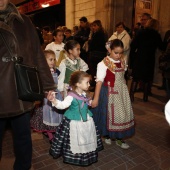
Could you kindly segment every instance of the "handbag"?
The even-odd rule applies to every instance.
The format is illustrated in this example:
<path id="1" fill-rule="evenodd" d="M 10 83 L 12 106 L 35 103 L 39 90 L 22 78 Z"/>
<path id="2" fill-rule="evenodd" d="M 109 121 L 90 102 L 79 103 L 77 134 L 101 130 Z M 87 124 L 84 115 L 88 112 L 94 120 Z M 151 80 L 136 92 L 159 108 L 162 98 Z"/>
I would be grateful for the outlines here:
<path id="1" fill-rule="evenodd" d="M 31 102 L 43 100 L 44 96 L 44 94 L 42 84 L 37 67 L 27 65 L 22 63 L 23 59 L 23 57 L 18 57 L 16 58 L 12 56 L 12 53 L 4 37 L 0 31 L 0 35 L 5 45 L 6 46 L 11 57 L 11 61 L 15 62 L 14 63 L 15 81 L 17 89 L 18 95 L 18 99 L 25 101 L 29 101 Z"/>

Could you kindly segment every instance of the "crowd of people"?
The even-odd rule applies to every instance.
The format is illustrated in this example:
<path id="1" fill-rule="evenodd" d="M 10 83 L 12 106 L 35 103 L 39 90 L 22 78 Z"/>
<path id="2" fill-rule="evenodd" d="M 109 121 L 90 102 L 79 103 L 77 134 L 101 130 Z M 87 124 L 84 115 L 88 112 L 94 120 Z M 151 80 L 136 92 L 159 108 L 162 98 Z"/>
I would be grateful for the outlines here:
<path id="1" fill-rule="evenodd" d="M 137 90 L 137 84 L 141 88 L 144 94 L 143 101 L 147 103 L 149 93 L 151 93 L 155 63 L 155 53 L 157 48 L 169 55 L 169 36 L 167 39 L 166 49 L 158 31 L 159 25 L 157 20 L 152 18 L 150 14 L 144 13 L 141 17 L 141 22 L 136 24 L 135 28 L 131 31 L 133 35 L 129 35 L 129 30 L 123 22 L 117 23 L 113 35 L 109 38 L 106 30 L 104 29 L 100 20 L 95 20 L 90 24 L 85 16 L 79 18 L 80 26 L 75 26 L 72 30 L 64 26 L 59 27 L 52 31 L 48 26 L 43 27 L 41 34 L 33 25 L 28 17 L 19 13 L 14 5 L 6 0 L 4 0 L 0 7 L 0 20 L 1 24 L 0 29 L 1 36 L 5 38 L 12 50 L 12 54 L 16 57 L 23 56 L 23 63 L 37 66 L 41 77 L 44 90 L 46 94 L 44 100 L 37 104 L 31 102 L 18 100 L 15 82 L 15 74 L 13 68 L 13 62 L 9 59 L 8 50 L 4 42 L 0 40 L 0 51 L 2 58 L 0 62 L 1 70 L 0 78 L 4 80 L 1 84 L 0 96 L 3 96 L 3 102 L 0 103 L 0 159 L 2 155 L 2 146 L 3 132 L 5 128 L 5 123 L 10 120 L 12 129 L 14 134 L 14 149 L 16 158 L 14 165 L 14 170 L 29 170 L 31 166 L 32 151 L 31 128 L 38 133 L 42 133 L 48 137 L 51 145 L 49 152 L 52 157 L 56 159 L 62 155 L 63 162 L 81 166 L 88 166 L 97 161 L 98 153 L 103 149 L 102 138 L 105 143 L 109 145 L 114 141 L 117 146 L 123 149 L 127 149 L 130 147 L 125 141 L 128 137 L 132 137 L 135 132 L 135 121 L 131 102 L 134 102 L 134 94 Z M 132 69 L 132 81 L 130 89 L 130 96 L 127 86 L 129 68 Z M 169 90 L 169 77 L 167 77 L 167 86 Z M 4 90 L 6 93 L 4 97 Z"/>

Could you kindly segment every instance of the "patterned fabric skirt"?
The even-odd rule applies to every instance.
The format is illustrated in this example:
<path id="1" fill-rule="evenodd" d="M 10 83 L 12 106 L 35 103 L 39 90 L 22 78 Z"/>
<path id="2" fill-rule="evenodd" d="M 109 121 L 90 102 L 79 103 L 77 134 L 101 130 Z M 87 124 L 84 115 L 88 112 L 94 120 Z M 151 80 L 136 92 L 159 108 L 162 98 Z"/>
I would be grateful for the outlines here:
<path id="1" fill-rule="evenodd" d="M 113 131 L 108 130 L 108 123 L 107 125 L 108 117 L 108 87 L 103 85 L 102 86 L 100 94 L 98 107 L 94 108 L 91 109 L 91 110 L 93 114 L 93 118 L 95 123 L 98 128 L 99 132 L 102 136 L 110 136 L 108 137 L 116 139 L 121 139 L 129 137 L 133 135 L 135 131 L 135 129 L 133 125 L 131 128 L 120 131 Z"/>
<path id="2" fill-rule="evenodd" d="M 70 130 L 70 120 L 65 117 L 64 117 L 61 123 L 58 127 L 55 135 L 49 152 L 53 157 L 53 158 L 57 158 L 61 156 L 63 156 L 63 162 L 76 165 L 83 166 L 87 166 L 97 161 L 98 155 L 98 151 L 102 150 L 103 148 L 102 140 L 101 139 L 97 129 L 96 130 L 97 143 L 97 147 L 96 151 L 94 151 L 86 153 L 81 153 L 73 154 L 70 149 L 70 134 L 69 136 Z"/>
<path id="3" fill-rule="evenodd" d="M 50 126 L 43 123 L 43 107 L 36 107 L 33 112 L 32 115 L 30 122 L 31 126 L 32 129 L 37 132 L 55 132 L 57 127 L 58 126 Z"/>

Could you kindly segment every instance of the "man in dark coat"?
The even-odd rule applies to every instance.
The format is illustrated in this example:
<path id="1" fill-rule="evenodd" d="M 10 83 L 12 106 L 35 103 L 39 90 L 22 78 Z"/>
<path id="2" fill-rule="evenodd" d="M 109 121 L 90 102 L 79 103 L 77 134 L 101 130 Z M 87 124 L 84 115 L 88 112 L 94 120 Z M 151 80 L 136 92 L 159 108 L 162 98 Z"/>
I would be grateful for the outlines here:
<path id="1" fill-rule="evenodd" d="M 78 41 L 80 45 L 81 49 L 80 57 L 87 63 L 87 52 L 82 48 L 85 42 L 89 39 L 90 29 L 88 21 L 86 17 L 84 16 L 79 19 L 80 23 L 80 26 L 78 32 L 75 34 L 73 38 L 74 38 L 74 40 Z"/>
<path id="2" fill-rule="evenodd" d="M 0 159 L 2 154 L 2 137 L 5 126 L 7 120 L 11 122 L 11 126 L 13 131 L 15 156 L 16 158 L 14 164 L 14 170 L 28 170 L 31 168 L 32 150 L 32 146 L 30 126 L 30 112 L 34 106 L 32 102 L 22 101 L 18 99 L 17 90 L 15 82 L 14 68 L 14 64 L 11 60 L 11 57 L 1 37 L 0 38 L 0 82 L 1 80 L 0 87 Z M 6 42 L 10 48 L 13 56 L 16 57 L 23 56 L 23 63 L 33 66 L 37 66 L 42 80 L 44 91 L 52 90 L 56 88 L 48 66 L 45 58 L 41 49 L 39 41 L 35 27 L 32 24 L 29 18 L 24 15 L 20 14 L 14 5 L 6 0 L 0 0 L 0 31 L 1 35 L 5 38 Z"/>

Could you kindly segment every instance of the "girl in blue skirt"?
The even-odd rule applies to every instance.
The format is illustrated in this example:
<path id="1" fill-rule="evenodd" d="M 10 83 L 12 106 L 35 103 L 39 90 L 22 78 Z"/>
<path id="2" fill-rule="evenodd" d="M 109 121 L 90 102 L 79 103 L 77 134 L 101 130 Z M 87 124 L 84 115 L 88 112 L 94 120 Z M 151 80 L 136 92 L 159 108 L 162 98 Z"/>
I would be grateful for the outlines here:
<path id="1" fill-rule="evenodd" d="M 44 133 L 49 139 L 50 144 L 51 143 L 53 139 L 53 133 L 55 133 L 57 127 L 60 123 L 63 117 L 63 112 L 62 110 L 58 110 L 54 107 L 52 107 L 51 102 L 49 102 L 45 97 L 43 101 L 40 105 L 36 106 L 33 112 L 32 117 L 30 122 L 31 124 L 31 129 L 32 127 L 33 131 L 40 132 Z M 48 65 L 55 83 L 58 84 L 58 78 L 59 72 L 56 68 L 55 70 L 55 53 L 51 50 L 45 50 L 44 53 Z M 62 96 L 60 92 L 56 89 L 56 93 L 57 92 L 55 96 L 58 100 L 62 100 Z"/>
<path id="2" fill-rule="evenodd" d="M 127 69 L 126 66 L 125 61 L 122 55 L 123 53 L 123 44 L 121 40 L 117 39 L 110 41 L 108 51 L 110 54 L 110 56 L 106 56 L 97 66 L 96 85 L 94 99 L 92 103 L 92 107 L 97 107 L 92 109 L 94 121 L 98 127 L 100 134 L 105 137 L 105 144 L 111 144 L 111 140 L 112 138 L 116 139 L 116 144 L 124 149 L 128 149 L 129 146 L 123 139 L 133 135 L 135 131 L 134 126 L 134 117 L 130 99 L 127 86 L 124 77 L 125 70 Z"/>
<path id="3" fill-rule="evenodd" d="M 49 152 L 54 157 L 52 158 L 57 158 L 62 155 L 64 162 L 76 165 L 85 166 L 89 165 L 97 161 L 98 151 L 102 150 L 103 148 L 102 142 L 93 120 L 91 111 L 88 108 L 88 106 L 91 102 L 87 96 L 86 92 L 90 85 L 89 83 L 90 79 L 90 75 L 82 71 L 77 71 L 72 74 L 69 83 L 72 90 L 68 92 L 68 94 L 64 101 L 60 101 L 55 98 L 55 92 L 49 92 L 47 99 L 52 102 L 52 105 L 59 109 L 64 109 L 68 108 L 64 114 L 63 120 L 57 129 Z M 76 49 L 73 53 L 77 53 Z"/>

